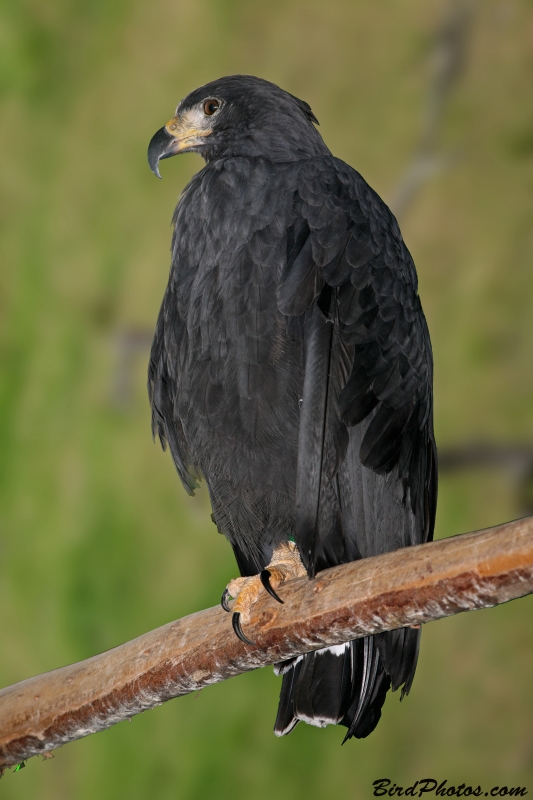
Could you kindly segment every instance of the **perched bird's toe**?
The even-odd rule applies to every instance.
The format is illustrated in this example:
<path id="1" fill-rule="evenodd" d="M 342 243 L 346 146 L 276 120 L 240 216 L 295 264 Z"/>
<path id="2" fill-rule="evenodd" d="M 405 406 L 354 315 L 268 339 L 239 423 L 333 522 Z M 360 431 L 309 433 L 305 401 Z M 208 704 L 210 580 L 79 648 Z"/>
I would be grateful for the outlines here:
<path id="1" fill-rule="evenodd" d="M 263 586 L 268 593 L 277 601 L 281 604 L 285 603 L 279 596 L 271 585 L 270 583 L 271 573 L 269 569 L 263 569 L 260 574 L 260 579 Z"/>
<path id="2" fill-rule="evenodd" d="M 255 644 L 243 634 L 242 624 L 248 624 L 251 620 L 253 607 L 265 589 L 278 603 L 285 603 L 276 591 L 280 585 L 291 578 L 300 577 L 307 574 L 299 556 L 296 546 L 290 541 L 279 545 L 273 552 L 271 563 L 257 575 L 238 578 L 231 581 L 223 592 L 221 602 L 222 608 L 226 611 L 232 611 L 232 625 L 237 636 L 244 642 L 248 644 Z M 230 610 L 228 601 L 230 597 L 236 598 Z"/>
<path id="3" fill-rule="evenodd" d="M 255 646 L 255 642 L 253 642 L 245 636 L 242 630 L 240 620 L 241 614 L 238 612 L 234 612 L 232 616 L 232 623 L 233 629 L 236 634 L 240 640 L 247 644 Z"/>
<path id="4" fill-rule="evenodd" d="M 224 611 L 228 612 L 232 611 L 231 610 L 228 604 L 228 599 L 230 596 L 229 592 L 227 588 L 226 587 L 222 595 L 220 604 Z"/>

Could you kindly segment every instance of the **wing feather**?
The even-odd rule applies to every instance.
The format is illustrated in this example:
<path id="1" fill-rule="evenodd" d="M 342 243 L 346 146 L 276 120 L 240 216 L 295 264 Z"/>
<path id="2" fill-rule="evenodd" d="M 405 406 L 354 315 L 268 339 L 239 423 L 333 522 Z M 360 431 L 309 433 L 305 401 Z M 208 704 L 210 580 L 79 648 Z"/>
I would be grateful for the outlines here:
<path id="1" fill-rule="evenodd" d="M 312 464 L 313 481 L 299 478 L 300 496 L 305 486 L 307 507 L 317 508 L 313 529 L 310 516 L 297 537 L 307 554 L 306 565 L 311 572 L 324 566 L 324 551 L 320 543 L 327 529 L 320 529 L 320 515 L 331 517 L 331 511 L 320 510 L 329 503 L 347 505 L 345 494 L 354 491 L 354 473 L 332 492 L 332 478 L 314 474 L 328 463 L 338 470 L 349 449 L 367 475 L 366 483 L 378 485 L 380 474 L 387 480 L 370 503 L 383 502 L 383 491 L 393 499 L 380 514 L 367 507 L 363 526 L 373 530 L 375 553 L 387 548 L 390 537 L 387 530 L 397 517 L 403 515 L 402 535 L 392 537 L 397 547 L 423 541 L 432 535 L 436 498 L 436 454 L 432 426 L 432 358 L 428 332 L 418 296 L 416 271 L 392 213 L 356 171 L 336 159 L 326 158 L 309 161 L 300 172 L 295 208 L 296 226 L 306 234 L 297 256 L 286 267 L 278 287 L 278 309 L 287 316 L 310 315 L 329 285 L 333 290 L 331 311 L 332 336 L 322 340 L 321 362 L 331 364 L 327 376 L 314 373 L 314 380 L 324 380 L 330 391 L 326 402 L 316 383 L 304 390 L 300 446 L 313 436 L 311 427 L 324 428 L 319 458 L 311 463 L 308 450 L 299 450 L 299 476 Z M 372 554 L 370 531 L 361 531 L 360 512 L 357 525 L 344 513 L 332 548 L 328 548 L 333 564 L 345 559 L 354 546 L 366 555 Z M 341 348 L 350 356 L 341 376 L 336 374 L 335 350 Z M 308 353 L 310 328 L 304 328 L 304 344 Z M 327 433 L 330 426 L 335 430 L 334 436 Z"/>

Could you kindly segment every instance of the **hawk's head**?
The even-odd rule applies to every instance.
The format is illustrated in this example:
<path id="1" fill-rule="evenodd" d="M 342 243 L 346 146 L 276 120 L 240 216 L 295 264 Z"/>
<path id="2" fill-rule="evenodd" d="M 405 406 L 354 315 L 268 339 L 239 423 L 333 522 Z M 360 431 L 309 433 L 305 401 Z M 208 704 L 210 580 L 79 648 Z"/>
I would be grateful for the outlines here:
<path id="1" fill-rule="evenodd" d="M 234 75 L 220 79 L 194 90 L 178 105 L 175 116 L 153 136 L 148 149 L 148 161 L 153 172 L 160 178 L 158 163 L 161 159 L 185 152 L 197 152 L 207 161 L 230 156 L 245 156 L 260 157 L 273 161 L 292 161 L 329 152 L 313 123 L 319 124 L 308 104 L 270 82 L 251 76 Z"/>

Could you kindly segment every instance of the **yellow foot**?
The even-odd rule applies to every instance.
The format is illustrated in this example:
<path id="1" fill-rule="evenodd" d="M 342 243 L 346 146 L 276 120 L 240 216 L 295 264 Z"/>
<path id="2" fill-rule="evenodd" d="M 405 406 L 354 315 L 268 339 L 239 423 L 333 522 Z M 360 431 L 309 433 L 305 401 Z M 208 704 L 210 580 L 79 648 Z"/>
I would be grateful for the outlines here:
<path id="1" fill-rule="evenodd" d="M 290 579 L 307 575 L 295 543 L 287 542 L 281 544 L 274 550 L 270 564 L 262 572 L 255 576 L 238 578 L 231 581 L 226 588 L 222 596 L 221 604 L 224 609 L 229 612 L 228 597 L 236 598 L 233 608 L 232 622 L 235 632 L 240 639 L 246 643 L 253 644 L 242 632 L 241 623 L 248 623 L 251 618 L 251 610 L 264 589 L 279 602 L 284 603 L 275 591 L 281 584 Z"/>

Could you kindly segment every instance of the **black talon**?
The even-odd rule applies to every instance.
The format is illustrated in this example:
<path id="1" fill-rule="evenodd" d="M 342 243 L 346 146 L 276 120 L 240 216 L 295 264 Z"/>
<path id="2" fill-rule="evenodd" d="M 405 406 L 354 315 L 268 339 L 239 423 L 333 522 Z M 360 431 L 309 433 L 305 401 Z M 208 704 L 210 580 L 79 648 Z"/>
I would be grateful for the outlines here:
<path id="1" fill-rule="evenodd" d="M 284 602 L 278 595 L 271 585 L 270 582 L 271 572 L 267 569 L 263 569 L 260 574 L 260 579 L 263 586 L 268 593 L 277 601 L 281 604 L 284 604 Z"/>
<path id="2" fill-rule="evenodd" d="M 230 597 L 230 593 L 226 587 L 222 595 L 220 604 L 224 611 L 229 612 L 231 610 L 228 604 L 228 597 Z"/>
<path id="3" fill-rule="evenodd" d="M 240 622 L 240 612 L 234 612 L 232 616 L 232 624 L 234 631 L 240 640 L 247 644 L 255 646 L 255 643 L 248 639 L 244 634 L 241 627 Z"/>

